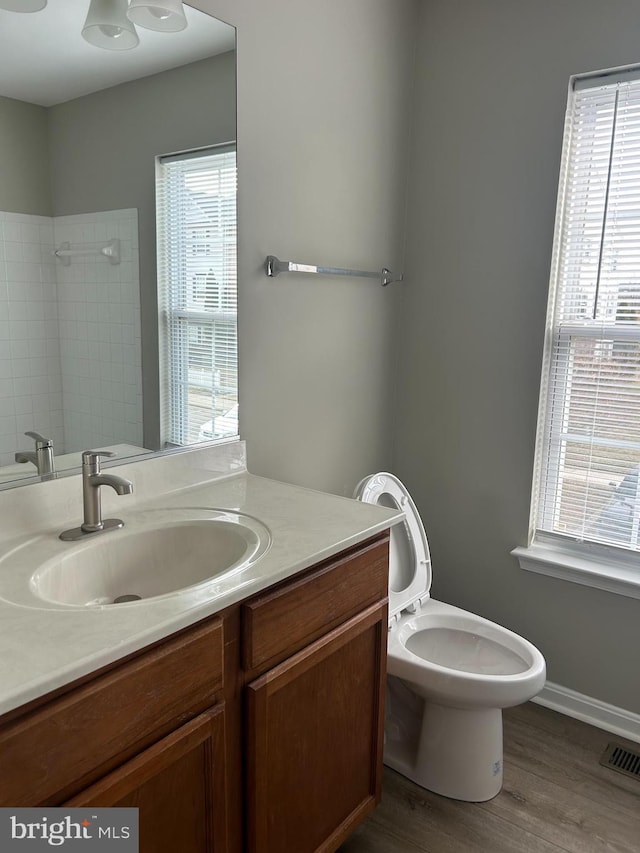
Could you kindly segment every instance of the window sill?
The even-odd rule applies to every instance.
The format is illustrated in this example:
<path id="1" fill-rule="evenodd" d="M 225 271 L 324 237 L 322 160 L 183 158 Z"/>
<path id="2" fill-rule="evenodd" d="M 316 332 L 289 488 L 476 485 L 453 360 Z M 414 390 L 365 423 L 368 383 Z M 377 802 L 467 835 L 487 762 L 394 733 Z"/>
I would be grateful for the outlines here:
<path id="1" fill-rule="evenodd" d="M 518 559 L 521 569 L 577 583 L 594 588 L 629 597 L 640 599 L 640 559 L 635 565 L 575 553 L 556 544 L 535 542 L 528 547 L 516 547 L 511 553 Z"/>

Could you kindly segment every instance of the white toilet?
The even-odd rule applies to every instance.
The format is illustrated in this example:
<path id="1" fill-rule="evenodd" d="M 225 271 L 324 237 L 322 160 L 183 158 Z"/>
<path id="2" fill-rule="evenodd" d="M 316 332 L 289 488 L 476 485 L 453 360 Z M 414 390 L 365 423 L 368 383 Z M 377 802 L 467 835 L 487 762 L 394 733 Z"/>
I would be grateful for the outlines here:
<path id="1" fill-rule="evenodd" d="M 454 799 L 476 802 L 489 800 L 501 790 L 503 773 L 502 709 L 528 701 L 542 689 L 546 675 L 545 659 L 536 647 L 518 635 L 482 617 L 430 598 L 431 564 L 427 538 L 418 512 L 404 485 L 394 475 L 382 472 L 361 480 L 353 496 L 363 501 L 403 510 L 406 521 L 391 528 L 389 595 L 389 620 L 384 762 L 426 789 Z"/>

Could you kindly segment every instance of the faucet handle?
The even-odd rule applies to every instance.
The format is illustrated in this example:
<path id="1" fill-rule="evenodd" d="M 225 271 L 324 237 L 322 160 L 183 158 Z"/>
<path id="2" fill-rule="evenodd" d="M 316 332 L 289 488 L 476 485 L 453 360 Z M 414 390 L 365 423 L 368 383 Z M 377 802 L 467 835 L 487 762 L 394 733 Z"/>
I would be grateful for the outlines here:
<path id="1" fill-rule="evenodd" d="M 43 437 L 42 435 L 35 431 L 28 431 L 23 434 L 35 440 L 36 444 L 36 449 L 41 449 L 49 447 L 53 445 L 52 439 Z"/>
<path id="2" fill-rule="evenodd" d="M 82 453 L 82 458 L 83 468 L 89 469 L 89 473 L 100 473 L 100 457 L 113 457 L 117 455 L 113 452 L 109 451 L 101 451 L 87 450 Z"/>
<path id="3" fill-rule="evenodd" d="M 82 453 L 82 461 L 87 463 L 94 462 L 101 457 L 113 457 L 116 455 L 115 452 L 103 450 L 97 451 L 91 450 L 87 450 Z"/>

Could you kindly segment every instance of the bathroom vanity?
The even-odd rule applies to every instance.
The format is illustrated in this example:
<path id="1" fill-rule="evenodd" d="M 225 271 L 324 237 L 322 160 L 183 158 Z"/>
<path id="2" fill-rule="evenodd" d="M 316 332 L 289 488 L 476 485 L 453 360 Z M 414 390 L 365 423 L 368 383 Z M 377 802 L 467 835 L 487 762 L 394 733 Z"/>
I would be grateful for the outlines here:
<path id="1" fill-rule="evenodd" d="M 116 468 L 141 486 L 141 501 L 158 487 L 154 466 L 173 466 L 181 489 L 162 495 L 162 507 L 217 506 L 249 513 L 270 529 L 271 546 L 249 569 L 197 589 L 120 605 L 16 607 L 9 601 L 1 602 L 2 617 L 29 625 L 32 647 L 22 650 L 24 670 L 15 661 L 4 669 L 0 730 L 0 806 L 131 806 L 140 808 L 140 850 L 157 853 L 179 850 L 183 853 L 308 853 L 335 850 L 379 800 L 382 764 L 383 712 L 386 651 L 389 526 L 403 517 L 396 512 L 253 477 L 240 468 L 207 481 L 200 465 L 208 451 Z M 70 494 L 79 477 L 43 485 Z M 124 498 L 109 498 L 126 522 Z M 36 654 L 35 644 L 49 634 L 49 647 Z M 220 466 L 215 450 L 209 450 L 208 462 Z M 10 565 L 0 558 L 0 573 Z"/>

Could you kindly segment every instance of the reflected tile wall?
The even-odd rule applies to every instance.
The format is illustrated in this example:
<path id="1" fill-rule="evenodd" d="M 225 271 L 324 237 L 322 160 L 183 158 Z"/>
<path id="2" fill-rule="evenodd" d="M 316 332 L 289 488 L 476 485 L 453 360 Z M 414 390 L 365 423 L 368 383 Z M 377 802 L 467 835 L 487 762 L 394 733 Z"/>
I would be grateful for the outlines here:
<path id="1" fill-rule="evenodd" d="M 64 449 L 62 402 L 62 385 L 57 308 L 56 268 L 53 253 L 53 219 L 40 216 L 0 212 L 0 465 L 13 464 L 15 449 L 34 450 L 34 441 L 24 436 L 25 431 L 34 430 L 52 438 L 57 449 Z"/>
<path id="2" fill-rule="evenodd" d="M 33 450 L 34 444 L 23 432 L 34 430 L 54 440 L 55 454 L 119 443 L 142 445 L 142 393 L 137 210 L 128 209 L 55 218 L 0 212 L 0 465 L 12 465 L 16 449 Z M 54 248 L 67 241 L 72 249 L 96 249 L 93 255 L 74 257 L 67 267 L 54 257 Z M 120 241 L 121 263 L 113 265 L 96 250 L 114 237 Z"/>
<path id="3" fill-rule="evenodd" d="M 68 267 L 58 261 L 56 265 L 65 443 L 67 448 L 75 450 L 120 443 L 142 445 L 142 388 L 137 209 L 126 209 L 89 214 L 55 217 L 54 226 L 54 244 L 69 243 L 71 250 L 95 249 L 95 254 L 71 258 Z M 115 238 L 119 240 L 121 261 L 112 265 L 107 258 L 99 254 L 99 248 Z"/>

